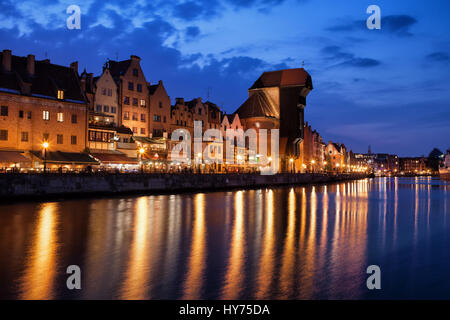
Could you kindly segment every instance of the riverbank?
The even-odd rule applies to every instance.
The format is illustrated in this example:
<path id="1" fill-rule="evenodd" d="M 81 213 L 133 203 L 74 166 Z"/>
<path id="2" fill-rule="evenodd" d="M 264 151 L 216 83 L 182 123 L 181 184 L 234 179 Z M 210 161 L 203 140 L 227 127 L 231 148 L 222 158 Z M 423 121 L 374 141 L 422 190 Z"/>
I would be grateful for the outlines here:
<path id="1" fill-rule="evenodd" d="M 95 196 L 143 193 L 165 193 L 169 192 L 210 191 L 243 188 L 247 189 L 274 186 L 310 184 L 328 183 L 366 178 L 368 175 L 357 173 L 333 175 L 314 173 L 307 174 L 280 174 L 269 176 L 257 174 L 181 174 L 103 174 L 8 174 L 0 175 L 0 198 L 10 200 L 31 199 L 39 199 L 53 197 Z"/>

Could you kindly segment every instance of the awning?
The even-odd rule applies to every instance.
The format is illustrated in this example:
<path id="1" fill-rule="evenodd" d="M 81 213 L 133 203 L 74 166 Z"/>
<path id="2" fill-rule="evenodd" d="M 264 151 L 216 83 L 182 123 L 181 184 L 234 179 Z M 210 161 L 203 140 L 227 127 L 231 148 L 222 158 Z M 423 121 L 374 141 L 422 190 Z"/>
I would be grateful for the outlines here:
<path id="1" fill-rule="evenodd" d="M 130 158 L 125 155 L 126 154 L 106 153 L 93 153 L 90 155 L 103 164 L 127 164 L 136 165 L 140 163 L 135 159 Z"/>
<path id="2" fill-rule="evenodd" d="M 167 139 L 163 138 L 153 138 L 137 136 L 133 136 L 133 139 L 138 142 L 145 144 L 154 144 L 163 145 L 165 144 Z"/>
<path id="3" fill-rule="evenodd" d="M 84 153 L 72 153 L 56 151 L 47 151 L 45 159 L 47 163 L 63 164 L 82 165 L 97 165 L 100 164 L 89 155 Z M 44 153 L 41 151 L 31 151 L 30 153 L 37 157 L 42 161 L 44 161 Z"/>
<path id="4" fill-rule="evenodd" d="M 21 152 L 15 151 L 0 151 L 0 163 L 24 163 L 31 162 L 31 160 L 25 157 Z"/>

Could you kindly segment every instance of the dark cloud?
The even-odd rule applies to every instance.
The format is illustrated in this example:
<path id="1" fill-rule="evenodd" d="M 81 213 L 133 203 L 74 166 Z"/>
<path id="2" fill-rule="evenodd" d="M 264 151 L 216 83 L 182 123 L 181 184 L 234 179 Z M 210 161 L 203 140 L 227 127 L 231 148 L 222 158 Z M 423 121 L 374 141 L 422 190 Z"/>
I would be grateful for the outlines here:
<path id="1" fill-rule="evenodd" d="M 412 36 L 412 33 L 410 31 L 411 27 L 417 23 L 417 21 L 414 17 L 407 15 L 393 15 L 385 16 L 381 15 L 381 30 L 377 30 L 378 32 L 391 34 L 402 37 L 408 36 Z M 370 31 L 374 32 L 373 30 L 369 30 L 366 25 L 366 20 L 355 20 L 347 23 L 336 25 L 326 28 L 327 31 L 338 32 Z"/>
<path id="2" fill-rule="evenodd" d="M 355 56 L 352 54 L 347 52 L 343 52 L 341 48 L 341 47 L 332 45 L 334 46 L 328 46 L 324 47 L 321 51 L 328 60 L 334 60 L 347 59 L 351 59 Z"/>
<path id="3" fill-rule="evenodd" d="M 428 61 L 437 62 L 450 62 L 450 56 L 448 53 L 444 52 L 435 52 L 426 56 L 426 58 Z"/>
<path id="4" fill-rule="evenodd" d="M 382 17 L 381 22 L 381 27 L 387 29 L 388 32 L 402 36 L 410 36 L 412 35 L 409 30 L 413 25 L 417 23 L 417 21 L 414 17 L 406 15 L 392 15 L 390 16 Z"/>
<path id="5" fill-rule="evenodd" d="M 381 62 L 377 60 L 369 58 L 353 58 L 337 65 L 338 66 L 344 66 L 362 68 L 366 68 L 378 66 L 382 63 Z"/>
<path id="6" fill-rule="evenodd" d="M 189 26 L 186 30 L 185 32 L 186 36 L 188 39 L 192 39 L 198 37 L 200 34 L 200 29 L 196 26 Z"/>
<path id="7" fill-rule="evenodd" d="M 341 47 L 333 45 L 331 46 L 327 46 L 321 49 L 321 52 L 324 56 L 326 60 L 335 63 L 332 67 L 351 67 L 364 68 L 373 67 L 377 66 L 381 64 L 381 62 L 377 60 L 369 58 L 356 57 L 353 53 L 343 51 Z"/>

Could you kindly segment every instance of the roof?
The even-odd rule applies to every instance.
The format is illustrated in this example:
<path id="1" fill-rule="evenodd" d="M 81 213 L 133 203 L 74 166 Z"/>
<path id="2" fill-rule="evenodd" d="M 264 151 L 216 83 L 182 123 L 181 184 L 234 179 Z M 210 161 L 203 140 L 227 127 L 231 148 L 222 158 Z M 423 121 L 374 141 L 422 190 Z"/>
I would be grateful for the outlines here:
<path id="1" fill-rule="evenodd" d="M 118 82 L 120 78 L 120 76 L 123 76 L 131 65 L 131 59 L 127 60 L 121 61 L 108 60 L 108 67 L 111 74 L 115 81 Z"/>
<path id="2" fill-rule="evenodd" d="M 92 156 L 98 161 L 104 164 L 138 164 L 138 160 L 127 157 L 125 154 L 119 153 L 91 153 L 91 157 Z"/>
<path id="3" fill-rule="evenodd" d="M 155 93 L 159 86 L 159 84 L 155 84 L 157 85 L 152 85 L 148 86 L 149 94 L 152 95 Z"/>
<path id="4" fill-rule="evenodd" d="M 135 138 L 134 136 L 134 140 L 141 143 L 148 144 L 158 144 L 162 145 L 165 144 L 165 139 L 163 138 L 152 138 L 140 136 L 136 136 Z"/>
<path id="5" fill-rule="evenodd" d="M 85 103 L 86 101 L 79 82 L 78 75 L 72 68 L 50 63 L 48 60 L 40 61 L 35 61 L 35 71 L 34 75 L 30 76 L 27 71 L 27 57 L 22 57 L 11 55 L 11 72 L 0 71 L 0 88 L 6 89 L 13 93 L 29 95 L 57 100 L 57 90 L 63 90 L 65 100 L 71 100 L 75 102 Z M 4 53 L 0 51 L 0 66 L 3 62 L 3 57 Z M 24 89 L 27 84 L 31 85 L 29 93 Z"/>
<path id="6" fill-rule="evenodd" d="M 0 163 L 24 163 L 31 162 L 31 160 L 23 156 L 24 155 L 20 152 L 12 151 L 0 151 Z"/>
<path id="7" fill-rule="evenodd" d="M 50 163 L 69 164 L 77 164 L 98 165 L 98 162 L 89 155 L 84 153 L 72 153 L 57 151 L 47 151 L 46 154 L 45 160 Z M 35 156 L 41 160 L 44 160 L 44 156 L 42 151 L 30 151 L 31 154 Z"/>
<path id="8" fill-rule="evenodd" d="M 250 90 L 254 89 L 263 88 L 273 87 L 294 86 L 304 86 L 313 89 L 311 77 L 303 68 L 298 68 L 296 69 L 288 69 L 268 72 L 264 72 L 256 82 L 251 86 Z"/>
<path id="9" fill-rule="evenodd" d="M 273 102 L 265 93 L 261 91 L 257 91 L 250 96 L 239 108 L 235 113 L 237 113 L 241 119 L 249 118 L 254 117 L 272 117 L 278 119 L 280 118 L 279 110 L 278 109 Z"/>

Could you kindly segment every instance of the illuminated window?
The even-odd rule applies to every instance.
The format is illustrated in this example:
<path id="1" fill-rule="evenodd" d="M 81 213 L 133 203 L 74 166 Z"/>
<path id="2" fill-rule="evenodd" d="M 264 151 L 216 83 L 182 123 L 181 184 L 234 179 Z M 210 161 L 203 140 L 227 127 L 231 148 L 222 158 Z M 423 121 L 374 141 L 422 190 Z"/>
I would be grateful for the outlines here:
<path id="1" fill-rule="evenodd" d="M 59 90 L 58 89 L 57 94 L 58 99 L 63 100 L 64 98 L 64 92 L 61 90 Z"/>
<path id="2" fill-rule="evenodd" d="M 48 120 L 50 119 L 50 115 L 49 111 L 45 111 L 47 110 L 43 111 L 43 120 L 49 121 Z"/>
<path id="3" fill-rule="evenodd" d="M 28 132 L 21 132 L 21 141 L 24 142 L 28 142 L 29 138 Z"/>
<path id="4" fill-rule="evenodd" d="M 146 101 L 143 99 L 140 100 L 140 105 L 141 107 L 145 107 L 146 105 Z"/>
<path id="5" fill-rule="evenodd" d="M 57 120 L 58 122 L 62 122 L 64 121 L 64 117 L 62 112 L 58 112 L 60 113 L 57 113 Z"/>

